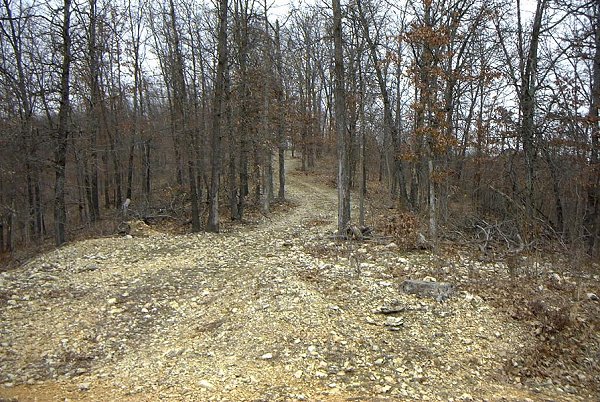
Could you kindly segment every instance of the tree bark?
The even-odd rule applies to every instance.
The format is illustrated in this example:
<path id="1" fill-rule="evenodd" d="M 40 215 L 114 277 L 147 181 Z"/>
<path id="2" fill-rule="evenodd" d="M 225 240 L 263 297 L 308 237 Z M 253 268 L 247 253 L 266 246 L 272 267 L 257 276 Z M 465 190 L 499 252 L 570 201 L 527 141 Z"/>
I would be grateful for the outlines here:
<path id="1" fill-rule="evenodd" d="M 142 66 L 141 60 L 142 38 L 142 28 L 141 5 L 136 3 L 137 9 L 133 8 L 132 0 L 128 0 L 127 5 L 129 29 L 131 37 L 131 43 L 133 50 L 133 73 L 134 77 L 133 98 L 133 126 L 131 132 L 132 137 L 131 140 L 128 165 L 126 198 L 132 199 L 133 191 L 133 183 L 135 152 L 136 141 L 141 137 L 141 118 L 144 109 L 143 105 Z"/>
<path id="2" fill-rule="evenodd" d="M 107 152 L 103 152 L 101 158 L 104 170 L 103 181 L 104 205 L 105 210 L 111 205 L 110 196 L 110 179 L 109 172 L 110 172 Z"/>
<path id="3" fill-rule="evenodd" d="M 4 230 L 4 216 L 0 215 L 0 254 L 4 252 L 5 251 Z"/>
<path id="4" fill-rule="evenodd" d="M 152 144 L 151 140 L 146 140 L 144 143 L 143 164 L 144 166 L 144 175 L 143 192 L 145 196 L 145 201 L 149 203 L 151 195 L 152 187 L 151 183 L 152 183 L 151 155 L 151 150 Z"/>
<path id="5" fill-rule="evenodd" d="M 89 0 L 89 5 L 90 9 L 89 14 L 88 43 L 88 53 L 90 92 L 90 144 L 91 162 L 90 167 L 91 183 L 90 194 L 91 192 L 90 218 L 93 223 L 99 219 L 100 213 L 98 190 L 98 141 L 100 126 L 101 112 L 100 73 L 99 58 L 97 40 L 97 13 L 96 8 L 97 4 L 97 0 Z"/>
<path id="6" fill-rule="evenodd" d="M 264 37 L 263 50 L 263 61 L 265 68 L 264 82 L 262 84 L 262 96 L 261 127 L 262 139 L 259 152 L 262 160 L 261 162 L 262 166 L 260 170 L 261 189 L 260 200 L 261 210 L 263 214 L 269 214 L 271 196 L 272 192 L 271 186 L 272 182 L 272 154 L 270 146 L 270 124 L 269 120 L 270 114 L 270 99 L 271 86 L 270 84 L 271 64 L 270 54 L 271 52 L 269 28 L 269 24 L 267 16 L 268 8 L 267 0 L 264 0 Z"/>
<path id="7" fill-rule="evenodd" d="M 285 151 L 286 147 L 285 128 L 284 126 L 285 122 L 285 117 L 282 112 L 278 116 L 278 122 L 277 126 L 278 134 L 278 177 L 279 181 L 278 198 L 281 201 L 285 200 Z M 284 89 L 283 76 L 282 57 L 280 37 L 280 30 L 279 19 L 276 22 L 275 36 L 276 58 L 277 77 L 279 86 L 279 97 L 278 102 L 280 106 L 284 103 Z"/>
<path id="8" fill-rule="evenodd" d="M 54 210 L 55 244 L 59 246 L 66 242 L 66 236 L 65 232 L 66 222 L 65 188 L 66 172 L 66 158 L 68 139 L 69 134 L 68 123 L 70 112 L 70 72 L 72 56 L 71 55 L 71 34 L 70 30 L 71 6 L 71 0 L 64 0 L 63 5 L 63 19 L 61 29 L 61 52 L 62 60 L 61 64 L 60 99 L 58 118 L 58 124 L 54 155 L 55 182 L 54 191 Z"/>
<path id="9" fill-rule="evenodd" d="M 234 1 L 234 34 L 235 42 L 238 48 L 237 53 L 238 54 L 240 95 L 239 104 L 239 113 L 240 117 L 237 129 L 237 134 L 239 138 L 239 155 L 238 178 L 239 181 L 237 199 L 238 203 L 235 209 L 235 220 L 242 220 L 244 215 L 246 204 L 246 198 L 249 193 L 249 170 L 248 166 L 250 147 L 249 133 L 249 128 L 246 122 L 248 114 L 248 106 L 250 99 L 250 92 L 249 83 L 250 79 L 248 70 L 249 54 L 249 21 L 251 18 L 251 11 L 247 2 L 238 0 Z"/>
<path id="10" fill-rule="evenodd" d="M 537 85 L 536 81 L 537 77 L 538 53 L 539 42 L 542 25 L 543 14 L 547 6 L 548 0 L 539 0 L 537 4 L 536 11 L 532 28 L 530 47 L 526 58 L 523 72 L 521 78 L 520 108 L 521 110 L 521 133 L 526 166 L 526 186 L 525 197 L 526 211 L 528 222 L 532 221 L 535 209 L 534 204 L 534 189 L 535 159 L 536 153 L 534 141 L 535 131 L 534 117 L 535 113 L 535 104 Z"/>
<path id="11" fill-rule="evenodd" d="M 198 184 L 196 180 L 195 165 L 193 160 L 188 160 L 189 180 L 190 187 L 191 207 L 191 214 L 192 232 L 198 232 L 201 230 L 201 226 L 199 210 L 198 189 Z"/>
<path id="12" fill-rule="evenodd" d="M 8 216 L 7 239 L 7 243 L 6 250 L 10 252 L 14 251 L 15 247 L 15 243 L 16 221 L 16 215 L 14 202 L 13 200 L 12 207 L 9 212 Z"/>
<path id="13" fill-rule="evenodd" d="M 335 93 L 335 123 L 337 142 L 338 172 L 337 188 L 338 196 L 338 233 L 343 234 L 350 220 L 350 201 L 348 152 L 346 118 L 346 101 L 342 31 L 342 21 L 340 0 L 332 0 L 333 12 L 334 65 Z"/>
<path id="14" fill-rule="evenodd" d="M 590 234 L 588 238 L 588 251 L 591 256 L 596 256 L 600 254 L 600 118 L 599 114 L 600 104 L 600 4 L 596 2 L 593 12 L 592 23 L 594 31 L 594 37 L 595 49 L 593 61 L 591 99 L 589 118 L 592 127 L 591 140 L 590 165 L 590 183 L 588 187 L 587 202 L 587 216 L 589 216 L 589 220 L 586 224 Z"/>
<path id="15" fill-rule="evenodd" d="M 78 203 L 79 223 L 83 224 L 87 221 L 86 206 L 86 178 L 85 165 L 82 159 L 81 155 L 81 151 L 78 151 L 76 146 L 73 147 L 77 150 L 75 152 L 77 185 L 78 193 Z"/>
<path id="16" fill-rule="evenodd" d="M 359 119 L 360 123 L 359 140 L 359 173 L 360 171 L 359 180 L 359 226 L 362 228 L 366 226 L 365 221 L 365 199 L 367 187 L 366 150 L 366 131 L 365 102 L 364 95 L 366 92 L 366 86 L 362 70 L 362 65 L 359 61 L 358 67 L 359 75 L 359 89 L 362 96 L 359 97 L 360 104 L 359 107 Z"/>
<path id="17" fill-rule="evenodd" d="M 212 152 L 211 183 L 209 195 L 209 213 L 207 227 L 207 231 L 212 232 L 219 232 L 219 196 L 221 165 L 221 154 L 222 124 L 224 105 L 224 98 L 228 51 L 227 46 L 227 28 L 228 0 L 219 0 L 219 23 L 218 32 L 217 55 L 218 58 L 215 82 L 215 92 L 213 110 L 212 142 L 211 147 Z"/>

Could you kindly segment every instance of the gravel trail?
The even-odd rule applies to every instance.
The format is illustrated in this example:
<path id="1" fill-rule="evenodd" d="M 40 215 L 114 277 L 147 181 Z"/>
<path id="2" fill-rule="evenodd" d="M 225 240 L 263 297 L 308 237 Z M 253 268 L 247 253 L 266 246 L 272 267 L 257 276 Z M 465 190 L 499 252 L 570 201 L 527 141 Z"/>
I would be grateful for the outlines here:
<path id="1" fill-rule="evenodd" d="M 520 353 L 530 345 L 528 329 L 496 312 L 476 295 L 461 292 L 445 303 L 408 296 L 398 290 L 406 272 L 414 272 L 432 261 L 428 254 L 401 255 L 392 245 L 372 243 L 343 243 L 329 239 L 335 228 L 337 193 L 308 175 L 293 171 L 287 175 L 288 199 L 297 205 L 289 211 L 264 218 L 258 224 L 228 227 L 224 233 L 176 235 L 153 233 L 147 237 L 93 239 L 74 243 L 38 257 L 19 268 L 0 274 L 0 400 L 24 400 L 238 401 L 453 400 L 536 400 L 547 397 L 556 400 L 586 400 L 586 395 L 562 394 L 552 387 L 526 388 L 504 373 L 505 366 L 519 364 Z M 376 310 L 388 306 L 398 308 L 398 314 L 380 315 Z"/>

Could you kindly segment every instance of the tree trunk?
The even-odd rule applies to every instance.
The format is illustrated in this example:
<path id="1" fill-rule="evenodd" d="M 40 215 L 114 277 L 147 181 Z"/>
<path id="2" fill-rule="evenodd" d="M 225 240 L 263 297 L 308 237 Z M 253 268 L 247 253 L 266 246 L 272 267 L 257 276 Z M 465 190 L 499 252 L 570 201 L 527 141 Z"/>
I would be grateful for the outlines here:
<path id="1" fill-rule="evenodd" d="M 285 116 L 281 112 L 278 116 L 277 130 L 278 142 L 278 179 L 279 183 L 278 194 L 278 198 L 281 202 L 285 200 L 285 151 L 286 147 L 285 128 Z M 277 77 L 279 89 L 279 97 L 278 102 L 280 106 L 284 104 L 284 87 L 283 78 L 282 55 L 280 37 L 280 29 L 279 20 L 276 20 L 275 37 L 276 63 Z"/>
<path id="2" fill-rule="evenodd" d="M 233 130 L 230 130 L 229 135 L 229 196 L 230 210 L 231 220 L 241 220 L 239 213 L 238 207 L 239 203 L 239 191 L 237 177 L 238 176 L 237 167 L 235 140 L 233 134 Z"/>
<path id="3" fill-rule="evenodd" d="M 264 81 L 262 84 L 262 95 L 261 128 L 262 136 L 260 145 L 261 163 L 262 166 L 260 170 L 261 189 L 260 200 L 261 210 L 263 214 L 268 214 L 270 209 L 271 179 L 272 176 L 271 171 L 272 157 L 270 147 L 270 126 L 269 122 L 270 104 L 269 100 L 271 87 L 270 80 L 271 69 L 269 24 L 267 16 L 268 9 L 267 0 L 264 0 L 264 29 L 263 60 L 265 67 Z"/>
<path id="4" fill-rule="evenodd" d="M 66 228 L 66 208 L 65 201 L 66 157 L 69 131 L 68 124 L 70 109 L 69 93 L 70 87 L 71 47 L 70 25 L 71 9 L 71 0 L 64 0 L 63 5 L 63 19 L 61 29 L 62 49 L 62 53 L 60 91 L 60 100 L 58 116 L 58 124 L 54 156 L 55 179 L 54 194 L 54 210 L 55 242 L 58 247 L 66 242 L 65 226 Z"/>
<path id="5" fill-rule="evenodd" d="M 43 236 L 45 231 L 44 224 L 44 216 L 42 204 L 42 195 L 41 191 L 39 173 L 38 171 L 34 171 L 34 210 L 36 226 L 36 239 L 41 240 Z"/>
<path id="6" fill-rule="evenodd" d="M 89 219 L 91 223 L 93 221 L 91 215 L 92 215 L 93 203 L 91 176 L 89 170 L 89 166 L 85 159 L 86 159 L 84 154 L 82 158 L 84 186 L 87 206 L 89 213 Z"/>
<path id="7" fill-rule="evenodd" d="M 539 42 L 542 25 L 543 14 L 549 0 L 539 0 L 537 6 L 532 29 L 530 46 L 527 57 L 525 60 L 525 68 L 522 74 L 521 81 L 520 107 L 521 111 L 521 134 L 526 167 L 526 180 L 525 203 L 528 222 L 532 222 L 535 208 L 534 205 L 534 192 L 535 154 L 536 154 L 534 141 L 535 131 L 534 119 L 535 111 L 535 101 L 537 86 L 537 75 L 538 53 Z"/>
<path id="8" fill-rule="evenodd" d="M 89 166 L 89 186 L 88 188 L 89 198 L 90 220 L 95 223 L 100 218 L 100 206 L 98 164 L 99 159 L 98 157 L 97 130 L 93 130 L 91 134 L 92 135 L 91 142 L 91 154 L 90 156 L 91 162 Z"/>
<path id="9" fill-rule="evenodd" d="M 190 189 L 191 205 L 191 214 L 192 232 L 199 232 L 201 229 L 200 217 L 199 213 L 198 190 L 198 184 L 196 180 L 195 167 L 193 160 L 188 160 L 189 178 Z"/>
<path id="10" fill-rule="evenodd" d="M 130 147 L 128 169 L 127 175 L 128 179 L 127 185 L 126 198 L 132 199 L 133 189 L 133 182 L 135 150 L 135 143 L 142 137 L 141 132 L 141 117 L 144 113 L 143 98 L 143 81 L 141 61 L 142 31 L 141 4 L 137 3 L 137 9 L 132 8 L 132 0 L 128 0 L 127 4 L 128 18 L 130 32 L 133 51 L 133 73 L 134 77 L 133 98 L 133 126 L 131 132 L 132 137 Z"/>
<path id="11" fill-rule="evenodd" d="M 239 195 L 237 213 L 238 211 L 239 220 L 242 220 L 245 211 L 246 199 L 249 193 L 249 186 L 248 181 L 249 177 L 248 168 L 248 156 L 249 152 L 248 148 L 249 144 L 245 136 L 245 133 L 242 133 L 242 137 L 240 145 L 240 151 L 239 184 Z"/>
<path id="12" fill-rule="evenodd" d="M 129 147 L 128 163 L 127 174 L 127 178 L 126 199 L 132 199 L 133 177 L 134 167 L 135 145 L 135 137 L 133 134 L 131 140 Z"/>
<path id="13" fill-rule="evenodd" d="M 4 216 L 1 216 L 0 214 L 0 254 L 1 254 L 5 251 L 4 228 Z"/>
<path id="14" fill-rule="evenodd" d="M 35 221 L 34 202 L 34 198 L 33 181 L 30 162 L 25 164 L 27 191 L 28 208 L 27 219 L 28 221 L 26 234 L 27 240 L 31 236 L 35 236 Z"/>
<path id="15" fill-rule="evenodd" d="M 361 112 L 363 123 L 361 123 L 359 143 L 359 170 L 360 174 L 359 183 L 359 227 L 365 227 L 365 200 L 367 180 L 366 173 L 365 153 L 366 147 L 364 121 L 364 107 Z"/>
<path id="16" fill-rule="evenodd" d="M 554 199 L 555 212 L 556 220 L 556 231 L 561 234 L 565 233 L 564 232 L 564 220 L 562 202 L 561 198 L 560 189 L 559 176 L 556 164 L 553 160 L 549 150 L 544 147 L 543 151 L 549 171 L 552 184 Z"/>
<path id="17" fill-rule="evenodd" d="M 75 152 L 77 175 L 78 201 L 78 205 L 79 223 L 83 224 L 87 221 L 86 210 L 86 200 L 85 167 L 83 162 L 79 151 Z"/>
<path id="18" fill-rule="evenodd" d="M 592 127 L 591 140 L 590 167 L 589 171 L 590 177 L 590 183 L 588 187 L 586 214 L 590 218 L 586 223 L 590 234 L 588 238 L 588 246 L 589 254 L 594 257 L 600 254 L 600 118 L 599 114 L 600 104 L 600 4 L 596 2 L 594 9 L 593 20 L 595 49 L 592 72 L 593 76 L 591 94 L 591 104 L 589 114 L 589 118 Z"/>
<path id="19" fill-rule="evenodd" d="M 143 157 L 144 173 L 144 177 L 143 190 L 145 201 L 149 202 L 151 195 L 151 153 L 151 141 L 147 139 L 144 143 L 144 153 Z"/>
<path id="20" fill-rule="evenodd" d="M 100 66 L 97 42 L 97 13 L 96 8 L 97 4 L 97 0 L 89 0 L 89 26 L 88 34 L 89 38 L 88 45 L 88 53 L 90 92 L 90 108 L 89 115 L 90 124 L 91 172 L 91 194 L 90 217 L 92 222 L 96 222 L 99 218 L 100 212 L 98 193 L 98 140 L 100 127 L 101 105 L 102 100 L 100 94 Z"/>
<path id="21" fill-rule="evenodd" d="M 274 200 L 274 182 L 273 180 L 274 176 L 273 157 L 273 153 L 269 147 L 268 151 L 267 168 L 267 180 L 266 180 L 268 187 L 268 195 L 269 203 Z"/>
<path id="22" fill-rule="evenodd" d="M 434 168 L 433 155 L 431 150 L 428 145 L 427 155 L 428 179 L 428 193 L 429 197 L 428 201 L 429 213 L 429 234 L 435 251 L 437 248 L 437 222 L 436 199 L 436 188 L 434 178 Z"/>
<path id="23" fill-rule="evenodd" d="M 278 200 L 283 201 L 285 200 L 285 146 L 280 145 L 278 151 L 278 178 L 279 182 L 278 195 Z M 281 139 L 282 135 L 280 133 L 280 144 L 285 140 Z M 284 131 L 281 128 L 280 131 Z"/>
<path id="24" fill-rule="evenodd" d="M 346 120 L 346 101 L 344 69 L 343 41 L 342 38 L 342 18 L 340 0 L 332 0 L 333 12 L 334 65 L 335 91 L 335 124 L 337 140 L 338 172 L 337 186 L 338 194 L 338 233 L 343 234 L 350 220 L 350 204 L 349 173 L 348 152 Z"/>
<path id="25" fill-rule="evenodd" d="M 239 60 L 239 83 L 240 87 L 239 112 L 240 116 L 237 128 L 237 134 L 239 138 L 239 153 L 238 178 L 239 182 L 237 198 L 238 202 L 236 209 L 236 220 L 242 220 L 244 215 L 246 203 L 246 198 L 249 193 L 248 183 L 249 179 L 248 166 L 250 148 L 249 134 L 248 136 L 249 127 L 245 122 L 247 118 L 249 102 L 251 94 L 249 86 L 250 78 L 248 72 L 249 45 L 248 41 L 249 29 L 248 25 L 251 17 L 251 11 L 247 2 L 239 1 L 234 1 L 234 36 L 238 49 L 237 53 Z"/>
<path id="26" fill-rule="evenodd" d="M 9 212 L 7 232 L 7 243 L 6 250 L 10 252 L 14 251 L 15 245 L 15 233 L 16 219 L 16 215 L 15 208 L 13 200 L 12 207 Z"/>
<path id="27" fill-rule="evenodd" d="M 400 141 L 399 134 L 396 130 L 392 113 L 392 108 L 385 78 L 381 69 L 381 62 L 378 55 L 377 49 L 377 45 L 370 36 L 369 26 L 360 0 L 357 3 L 362 27 L 365 38 L 369 47 L 370 55 L 375 70 L 376 76 L 383 102 L 384 108 L 384 127 L 386 131 L 386 137 L 391 139 L 393 143 L 393 166 L 392 189 L 393 187 L 392 195 L 395 199 L 399 191 L 400 199 L 406 206 L 408 203 L 408 198 L 404 181 L 403 165 L 400 156 Z"/>
<path id="28" fill-rule="evenodd" d="M 360 61 L 358 65 L 359 79 L 359 90 L 362 95 L 358 97 L 360 102 L 359 109 L 360 132 L 359 135 L 359 170 L 360 174 L 359 183 L 359 227 L 365 227 L 365 199 L 367 188 L 366 152 L 366 131 L 365 102 L 364 95 L 366 92 L 366 85 L 362 71 L 363 67 Z"/>
<path id="29" fill-rule="evenodd" d="M 228 51 L 227 46 L 227 14 L 228 0 L 219 0 L 219 21 L 217 51 L 218 61 L 215 82 L 215 92 L 213 110 L 212 142 L 211 147 L 212 152 L 211 183 L 209 195 L 209 212 L 207 228 L 208 232 L 219 232 L 219 197 L 221 162 L 221 154 L 222 124 L 224 105 L 224 98 Z"/>
<path id="30" fill-rule="evenodd" d="M 113 178 L 115 186 L 114 198 L 114 202 L 113 206 L 118 209 L 122 204 L 122 186 L 121 165 L 118 154 L 116 149 L 115 138 L 118 134 L 114 136 L 109 134 L 110 149 L 113 169 Z"/>
<path id="31" fill-rule="evenodd" d="M 105 209 L 109 208 L 111 204 L 110 197 L 110 179 L 109 172 L 110 172 L 107 153 L 103 151 L 102 157 L 101 157 L 104 169 L 103 181 L 104 205 Z"/>
<path id="32" fill-rule="evenodd" d="M 225 115 L 223 126 L 224 124 L 228 139 L 229 173 L 228 181 L 229 187 L 229 207 L 231 220 L 241 220 L 238 211 L 239 191 L 237 177 L 237 158 L 238 154 L 236 137 L 232 128 L 234 118 L 230 100 L 231 86 L 231 75 L 229 69 L 227 69 L 225 85 L 225 97 L 224 101 L 226 106 L 224 111 Z"/>

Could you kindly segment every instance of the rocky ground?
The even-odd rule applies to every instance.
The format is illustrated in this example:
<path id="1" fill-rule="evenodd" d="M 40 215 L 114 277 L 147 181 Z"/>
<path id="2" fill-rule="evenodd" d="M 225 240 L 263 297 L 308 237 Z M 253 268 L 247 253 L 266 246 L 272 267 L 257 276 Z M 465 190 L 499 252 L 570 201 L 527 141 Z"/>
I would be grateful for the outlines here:
<path id="1" fill-rule="evenodd" d="M 71 244 L 37 257 L 20 267 L 0 274 L 0 401 L 68 400 L 109 401 L 276 401 L 494 400 L 503 401 L 598 401 L 600 340 L 593 316 L 598 317 L 598 276 L 588 275 L 582 282 L 537 261 L 535 283 L 528 279 L 529 293 L 511 287 L 520 282 L 506 262 L 480 262 L 459 251 L 442 257 L 428 252 L 403 253 L 390 241 L 344 242 L 332 240 L 336 217 L 336 192 L 309 175 L 293 172 L 288 175 L 289 198 L 294 206 L 254 224 L 230 226 L 222 234 L 171 235 L 141 228 L 131 236 L 87 240 Z M 454 282 L 457 288 L 454 296 L 444 302 L 402 293 L 400 284 L 408 278 Z M 590 332 L 577 350 L 556 351 L 563 327 Z M 576 298 L 568 311 L 552 308 L 553 299 Z M 481 286 L 493 277 L 506 287 Z M 540 345 L 550 345 L 546 361 Z"/>

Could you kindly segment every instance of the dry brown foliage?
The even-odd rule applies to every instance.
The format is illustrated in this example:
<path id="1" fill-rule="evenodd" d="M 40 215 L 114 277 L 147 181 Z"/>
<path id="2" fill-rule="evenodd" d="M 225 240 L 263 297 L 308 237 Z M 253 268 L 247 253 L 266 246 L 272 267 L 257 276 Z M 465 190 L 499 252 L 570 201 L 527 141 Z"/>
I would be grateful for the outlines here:
<path id="1" fill-rule="evenodd" d="M 403 211 L 392 214 L 384 215 L 379 216 L 376 223 L 377 232 L 381 233 L 393 239 L 400 249 L 407 251 L 417 249 L 419 233 L 420 233 L 421 223 L 418 216 L 410 212 Z"/>

